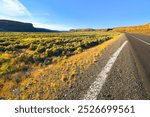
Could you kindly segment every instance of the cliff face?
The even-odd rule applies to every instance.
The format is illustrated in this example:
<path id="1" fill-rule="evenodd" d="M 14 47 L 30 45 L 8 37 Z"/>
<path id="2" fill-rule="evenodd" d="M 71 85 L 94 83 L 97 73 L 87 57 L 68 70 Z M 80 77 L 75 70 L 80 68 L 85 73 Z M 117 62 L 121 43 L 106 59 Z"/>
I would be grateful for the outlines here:
<path id="1" fill-rule="evenodd" d="M 31 23 L 25 23 L 13 21 L 5 20 L 0 20 L 0 30 L 2 31 L 6 31 L 10 32 L 8 31 L 17 32 L 31 32 L 34 31 L 32 32 L 36 31 L 36 30 Z"/>
<path id="2" fill-rule="evenodd" d="M 16 21 L 4 20 L 0 20 L 0 32 L 55 32 L 57 31 L 49 30 L 50 29 L 36 28 L 32 25 L 34 24 L 29 23 L 25 23 Z"/>

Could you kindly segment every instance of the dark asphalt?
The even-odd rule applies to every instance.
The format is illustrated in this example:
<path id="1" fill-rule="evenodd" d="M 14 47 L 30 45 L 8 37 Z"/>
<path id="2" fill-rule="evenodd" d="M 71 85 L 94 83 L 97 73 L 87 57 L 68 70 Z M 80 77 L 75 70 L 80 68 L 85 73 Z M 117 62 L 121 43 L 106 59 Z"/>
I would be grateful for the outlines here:
<path id="1" fill-rule="evenodd" d="M 135 54 L 135 57 L 138 63 L 137 63 L 139 68 L 137 69 L 139 69 L 139 73 L 142 79 L 144 80 L 147 90 L 149 90 L 150 93 L 150 36 L 148 36 L 137 34 L 126 34 L 127 37 L 132 47 Z M 145 42 L 147 43 L 144 43 Z"/>
<path id="2" fill-rule="evenodd" d="M 129 41 L 130 42 L 133 49 L 137 57 L 137 58 L 139 61 L 144 70 L 145 74 L 149 81 L 150 81 L 150 45 L 147 44 L 141 41 L 139 41 L 142 40 L 150 44 L 150 36 L 146 36 L 131 34 L 133 35 L 129 34 L 126 34 Z M 139 40 L 137 39 L 141 39 Z"/>
<path id="3" fill-rule="evenodd" d="M 146 73 L 143 73 L 144 69 L 142 69 L 142 66 L 138 59 L 139 59 L 137 55 L 136 56 L 136 51 L 132 44 L 136 46 L 139 49 L 137 44 L 133 42 L 130 42 L 134 40 L 135 42 L 139 40 L 134 39 L 131 34 L 123 34 L 123 36 L 122 35 L 121 40 L 126 40 L 130 41 L 128 43 L 123 49 L 117 59 L 113 67 L 110 72 L 105 84 L 104 84 L 102 89 L 100 93 L 97 98 L 99 100 L 140 100 L 150 99 L 149 97 L 149 93 L 147 92 L 150 92 L 147 87 L 148 87 L 147 81 L 144 79 L 147 79 L 144 74 Z M 143 42 L 139 42 L 140 45 Z"/>

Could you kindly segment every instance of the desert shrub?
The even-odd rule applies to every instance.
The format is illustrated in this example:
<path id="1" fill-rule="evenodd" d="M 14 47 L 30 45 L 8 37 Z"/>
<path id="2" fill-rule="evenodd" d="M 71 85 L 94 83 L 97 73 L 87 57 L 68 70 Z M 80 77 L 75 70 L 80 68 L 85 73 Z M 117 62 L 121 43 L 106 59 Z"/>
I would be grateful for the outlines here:
<path id="1" fill-rule="evenodd" d="M 44 65 L 47 65 L 52 63 L 52 58 L 46 58 L 44 61 Z"/>
<path id="2" fill-rule="evenodd" d="M 57 48 L 53 47 L 52 50 L 53 55 L 56 56 L 61 56 L 62 54 L 63 49 L 61 48 L 55 47 Z"/>
<path id="3" fill-rule="evenodd" d="M 38 45 L 37 50 L 36 48 L 36 52 L 41 53 L 43 53 L 45 51 L 45 47 L 41 46 L 43 45 Z"/>
<path id="4" fill-rule="evenodd" d="M 28 44 L 24 44 L 23 43 L 19 44 L 15 44 L 14 46 L 17 50 L 18 49 L 28 48 Z"/>
<path id="5" fill-rule="evenodd" d="M 53 63 L 53 61 L 59 61 L 64 59 L 75 54 L 80 53 L 84 50 L 97 45 L 111 38 L 117 34 L 112 34 L 110 31 L 109 33 L 103 32 L 79 32 L 73 33 L 68 32 L 66 33 L 1 33 L 0 36 L 0 54 L 4 54 L 4 52 L 13 55 L 13 56 L 8 59 L 6 59 L 0 58 L 0 68 L 2 67 L 3 74 L 4 73 L 9 73 L 20 70 L 25 70 L 29 67 L 28 66 L 32 67 L 32 64 L 37 65 L 47 65 Z M 14 66 L 11 69 L 10 66 Z M 9 62 L 12 61 L 12 58 L 14 62 Z"/>
<path id="6" fill-rule="evenodd" d="M 44 62 L 43 58 L 40 57 L 40 55 L 33 55 L 33 61 L 36 63 L 43 63 Z"/>
<path id="7" fill-rule="evenodd" d="M 54 54 L 53 53 L 50 49 L 46 49 L 46 57 L 50 57 Z"/>
<path id="8" fill-rule="evenodd" d="M 0 75 L 4 75 L 9 73 L 13 73 L 21 70 L 25 70 L 24 71 L 28 69 L 28 66 L 24 64 L 19 64 L 17 60 L 18 59 L 12 59 L 11 61 L 3 64 L 0 68 Z"/>
<path id="9" fill-rule="evenodd" d="M 0 50 L 1 52 L 5 52 L 5 47 L 1 46 L 0 45 Z"/>
<path id="10" fill-rule="evenodd" d="M 36 50 L 36 46 L 35 45 L 31 43 L 29 47 L 30 50 Z"/>
<path id="11" fill-rule="evenodd" d="M 0 39 L 0 42 L 5 42 L 5 39 Z"/>
<path id="12" fill-rule="evenodd" d="M 17 49 L 13 46 L 15 45 L 10 45 L 6 47 L 5 46 L 5 50 L 10 51 L 15 51 Z"/>
<path id="13" fill-rule="evenodd" d="M 1 46 L 7 46 L 11 44 L 8 42 L 2 42 L 4 43 L 0 43 Z"/>
<path id="14" fill-rule="evenodd" d="M 97 41 L 93 41 L 95 42 L 90 42 L 88 45 L 88 47 L 92 47 L 98 45 L 100 43 Z"/>
<path id="15" fill-rule="evenodd" d="M 49 48 L 50 48 L 54 45 L 52 43 L 48 43 L 48 41 L 46 47 Z"/>
<path id="16" fill-rule="evenodd" d="M 32 55 L 21 54 L 18 58 L 19 63 L 20 62 L 29 63 L 34 63 L 34 60 Z"/>
<path id="17" fill-rule="evenodd" d="M 12 55 L 8 53 L 4 52 L 6 53 L 0 54 L 0 65 L 4 63 L 4 62 L 8 62 L 12 57 Z"/>
<path id="18" fill-rule="evenodd" d="M 8 70 L 9 65 L 5 63 L 0 67 L 0 75 L 2 75 L 7 74 L 9 69 Z"/>
<path id="19" fill-rule="evenodd" d="M 35 44 L 39 44 L 39 40 L 35 40 L 31 43 Z"/>
<path id="20" fill-rule="evenodd" d="M 74 52 L 76 54 L 80 53 L 84 50 L 83 49 L 82 47 L 78 47 Z"/>

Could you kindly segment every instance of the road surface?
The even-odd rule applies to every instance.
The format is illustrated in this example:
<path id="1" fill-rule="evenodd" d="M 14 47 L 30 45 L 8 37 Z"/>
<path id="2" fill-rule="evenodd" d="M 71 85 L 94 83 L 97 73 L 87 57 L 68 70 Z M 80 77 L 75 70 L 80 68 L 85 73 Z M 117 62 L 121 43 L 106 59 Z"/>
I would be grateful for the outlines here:
<path id="1" fill-rule="evenodd" d="M 81 80 L 76 83 L 71 89 L 64 91 L 62 95 L 61 94 L 60 99 L 81 99 L 96 100 L 94 99 L 103 100 L 107 100 L 105 99 L 112 100 L 117 100 L 132 99 L 136 100 L 145 99 L 150 99 L 150 36 L 146 36 L 135 34 L 131 34 L 125 33 L 120 36 L 120 39 L 107 48 L 103 53 L 103 56 L 102 56 L 98 58 L 96 63 L 91 66 L 88 71 L 81 76 Z"/>

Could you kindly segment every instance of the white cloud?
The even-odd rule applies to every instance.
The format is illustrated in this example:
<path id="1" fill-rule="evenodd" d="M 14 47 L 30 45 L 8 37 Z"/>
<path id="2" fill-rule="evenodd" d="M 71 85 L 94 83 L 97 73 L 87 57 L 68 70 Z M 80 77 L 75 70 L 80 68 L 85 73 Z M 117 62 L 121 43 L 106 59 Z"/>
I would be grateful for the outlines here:
<path id="1" fill-rule="evenodd" d="M 0 9 L 1 7 L 0 13 L 1 15 L 9 17 L 19 17 L 20 15 L 20 17 L 24 16 L 27 17 L 31 17 L 31 14 L 23 4 L 18 0 L 0 0 Z"/>
<path id="2" fill-rule="evenodd" d="M 32 24 L 36 27 L 45 28 L 56 30 L 69 30 L 70 28 L 71 27 L 67 27 L 62 25 L 56 24 L 57 25 L 52 24 L 48 24 L 39 22 L 36 20 L 37 18 L 35 19 L 27 8 L 18 0 L 0 0 L 0 19 L 4 19 L 15 20 L 23 22 L 27 22 L 34 23 Z"/>

